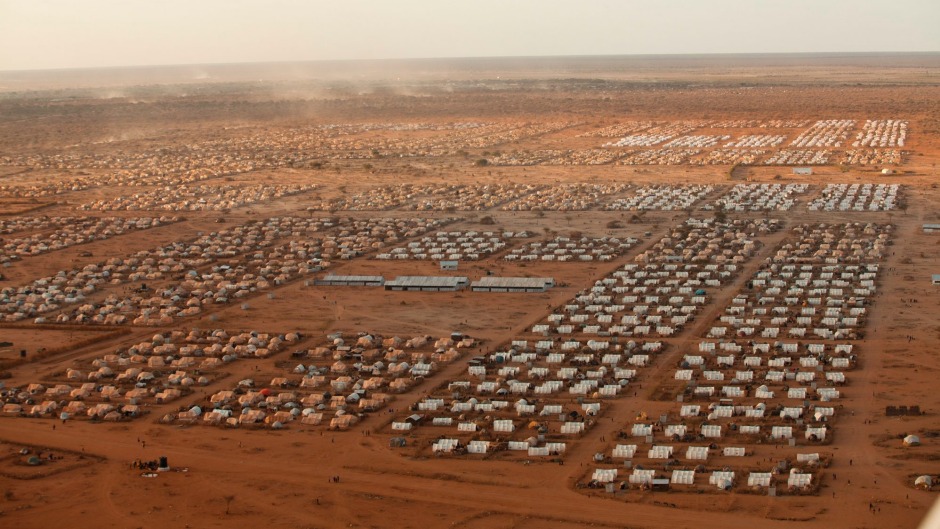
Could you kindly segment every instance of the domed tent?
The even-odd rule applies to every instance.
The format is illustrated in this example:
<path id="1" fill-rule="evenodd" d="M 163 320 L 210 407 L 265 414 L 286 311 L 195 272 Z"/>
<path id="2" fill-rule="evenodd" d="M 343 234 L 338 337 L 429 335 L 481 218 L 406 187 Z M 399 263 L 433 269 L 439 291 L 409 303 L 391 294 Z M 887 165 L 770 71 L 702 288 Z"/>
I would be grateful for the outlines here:
<path id="1" fill-rule="evenodd" d="M 934 480 L 932 476 L 928 475 L 921 475 L 916 478 L 914 482 L 914 486 L 918 488 L 930 489 L 932 487 Z"/>
<path id="2" fill-rule="evenodd" d="M 906 446 L 919 446 L 921 442 L 918 436 L 914 435 L 907 435 L 903 440 L 903 444 Z"/>

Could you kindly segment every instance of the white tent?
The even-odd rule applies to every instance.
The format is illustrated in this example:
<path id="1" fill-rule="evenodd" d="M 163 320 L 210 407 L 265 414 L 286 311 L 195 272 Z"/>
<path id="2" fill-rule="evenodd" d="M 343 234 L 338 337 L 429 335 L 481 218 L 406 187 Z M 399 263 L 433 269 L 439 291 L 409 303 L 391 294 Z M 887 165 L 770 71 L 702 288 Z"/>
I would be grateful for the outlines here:
<path id="1" fill-rule="evenodd" d="M 801 488 L 808 487 L 812 481 L 812 474 L 806 473 L 800 473 L 797 468 L 792 469 L 788 478 L 788 486 L 792 488 Z"/>
<path id="2" fill-rule="evenodd" d="M 619 470 L 615 468 L 611 469 L 601 469 L 599 468 L 594 471 L 591 479 L 600 483 L 609 483 L 613 482 L 616 478 Z"/>
<path id="3" fill-rule="evenodd" d="M 771 438 L 778 439 L 785 438 L 787 439 L 792 438 L 792 427 L 788 426 L 772 426 Z"/>
<path id="4" fill-rule="evenodd" d="M 490 443 L 489 441 L 470 441 L 467 446 L 467 452 L 474 454 L 484 454 L 488 451 Z"/>
<path id="5" fill-rule="evenodd" d="M 677 435 L 681 437 L 685 435 L 687 431 L 687 426 L 683 424 L 676 424 L 672 425 L 666 425 L 664 432 L 667 437 L 672 437 Z"/>
<path id="6" fill-rule="evenodd" d="M 806 428 L 805 437 L 807 439 L 814 439 L 820 441 L 825 440 L 827 432 L 827 428 L 824 426 L 819 428 L 809 427 Z"/>
<path id="7" fill-rule="evenodd" d="M 723 490 L 729 490 L 733 485 L 735 474 L 733 471 L 714 471 L 709 478 L 709 484 L 713 485 Z"/>
<path id="8" fill-rule="evenodd" d="M 750 472 L 748 479 L 748 486 L 755 487 L 753 486 L 762 487 L 769 487 L 772 483 L 772 474 L 769 472 Z"/>
<path id="9" fill-rule="evenodd" d="M 581 422 L 564 422 L 561 427 L 560 433 L 570 435 L 583 433 L 585 428 L 585 423 Z"/>
<path id="10" fill-rule="evenodd" d="M 663 445 L 653 445 L 648 452 L 648 458 L 653 459 L 669 459 L 672 455 L 674 450 L 673 446 Z"/>
<path id="11" fill-rule="evenodd" d="M 800 453 L 802 454 L 797 454 L 797 462 L 817 462 L 820 458 L 818 453 L 810 453 L 804 454 Z"/>
<path id="12" fill-rule="evenodd" d="M 700 433 L 705 437 L 710 438 L 717 438 L 721 437 L 721 425 L 709 425 L 703 424 L 700 429 Z"/>
<path id="13" fill-rule="evenodd" d="M 655 470 L 649 469 L 634 469 L 633 473 L 630 476 L 628 481 L 632 484 L 638 484 L 651 483 L 655 475 Z"/>
<path id="14" fill-rule="evenodd" d="M 457 439 L 441 439 L 433 443 L 432 448 L 432 452 L 451 452 L 457 447 L 458 441 Z"/>
<path id="15" fill-rule="evenodd" d="M 495 420 L 493 423 L 493 431 L 496 432 L 505 432 L 503 433 L 513 432 L 515 428 L 514 429 L 513 421 L 509 420 Z"/>
<path id="16" fill-rule="evenodd" d="M 636 451 L 638 445 L 629 445 L 619 444 L 615 446 L 612 452 L 612 457 L 628 459 L 632 459 Z"/>
<path id="17" fill-rule="evenodd" d="M 652 426 L 648 424 L 633 424 L 631 431 L 631 435 L 637 437 L 643 437 L 647 436 L 652 435 Z"/>

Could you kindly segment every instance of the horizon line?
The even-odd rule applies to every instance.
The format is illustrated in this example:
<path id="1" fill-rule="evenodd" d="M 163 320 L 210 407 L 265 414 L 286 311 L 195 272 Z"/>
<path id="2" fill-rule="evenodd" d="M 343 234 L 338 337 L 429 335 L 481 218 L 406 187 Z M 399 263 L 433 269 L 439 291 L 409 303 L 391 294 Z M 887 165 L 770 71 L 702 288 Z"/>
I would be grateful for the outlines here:
<path id="1" fill-rule="evenodd" d="M 940 50 L 916 50 L 914 51 L 825 51 L 803 52 L 730 52 L 684 53 L 618 54 L 525 55 L 469 56 L 415 57 L 400 57 L 357 59 L 311 59 L 214 62 L 172 63 L 157 63 L 132 65 L 88 66 L 44 68 L 10 69 L 0 69 L 0 73 L 31 73 L 153 68 L 236 66 L 321 63 L 325 64 L 348 63 L 388 63 L 412 61 L 469 60 L 513 59 L 565 59 L 588 58 L 623 58 L 628 57 L 645 58 L 694 57 L 698 58 L 717 57 L 801 56 L 840 56 L 940 55 Z"/>

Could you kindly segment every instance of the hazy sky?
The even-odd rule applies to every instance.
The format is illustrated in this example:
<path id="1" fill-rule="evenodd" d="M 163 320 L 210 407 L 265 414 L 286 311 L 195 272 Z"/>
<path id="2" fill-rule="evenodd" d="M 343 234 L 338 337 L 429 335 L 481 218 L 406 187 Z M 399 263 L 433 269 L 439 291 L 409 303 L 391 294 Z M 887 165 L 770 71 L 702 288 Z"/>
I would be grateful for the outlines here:
<path id="1" fill-rule="evenodd" d="M 305 0 L 0 0 L 0 70 L 96 67 L 104 66 L 274 61 L 489 56 L 867 51 L 940 51 L 940 0 L 460 0 Z"/>

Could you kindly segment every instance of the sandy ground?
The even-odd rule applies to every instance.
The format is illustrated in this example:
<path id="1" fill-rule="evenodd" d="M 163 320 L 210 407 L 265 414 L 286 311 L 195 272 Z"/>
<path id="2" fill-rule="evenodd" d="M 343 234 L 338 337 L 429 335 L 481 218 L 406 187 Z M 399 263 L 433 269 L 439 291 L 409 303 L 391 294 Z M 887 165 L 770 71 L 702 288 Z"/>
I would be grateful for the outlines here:
<path id="1" fill-rule="evenodd" d="M 940 473 L 937 391 L 940 293 L 929 281 L 940 258 L 940 235 L 922 233 L 921 223 L 940 222 L 935 164 L 940 156 L 937 84 L 877 64 L 899 82 L 891 86 L 870 75 L 862 86 L 842 86 L 855 70 L 849 64 L 830 76 L 814 69 L 811 83 L 798 86 L 774 79 L 772 66 L 756 67 L 761 86 L 727 99 L 736 89 L 719 74 L 681 70 L 682 79 L 707 79 L 713 87 L 577 89 L 539 92 L 524 88 L 469 93 L 460 107 L 452 97 L 377 94 L 332 101 L 311 99 L 281 107 L 249 92 L 251 104 L 232 118 L 207 102 L 239 98 L 224 93 L 205 96 L 197 113 L 185 99 L 168 98 L 165 110 L 129 109 L 122 98 L 76 102 L 77 112 L 49 120 L 3 120 L 0 130 L 26 126 L 18 141 L 1 133 L 12 153 L 57 152 L 71 144 L 60 130 L 101 134 L 95 106 L 113 119 L 108 128 L 145 131 L 113 144 L 84 144 L 77 150 L 132 150 L 190 141 L 230 125 L 275 128 L 299 122 L 291 110 L 323 108 L 313 121 L 329 122 L 348 110 L 358 119 L 410 122 L 505 119 L 539 121 L 574 118 L 587 124 L 510 144 L 508 148 L 590 148 L 597 139 L 576 137 L 592 127 L 650 116 L 666 121 L 690 118 L 910 118 L 910 153 L 896 175 L 882 175 L 873 168 L 818 167 L 812 177 L 798 177 L 779 167 L 749 167 L 743 177 L 755 182 L 815 184 L 792 211 L 771 214 L 787 223 L 879 222 L 897 226 L 871 311 L 859 367 L 851 372 L 834 438 L 820 450 L 833 456 L 817 494 L 774 497 L 745 493 L 626 492 L 615 495 L 575 488 L 594 467 L 590 457 L 610 446 L 613 434 L 641 410 L 656 414 L 675 405 L 658 398 L 654 389 L 669 382 L 677 362 L 766 256 L 786 237 L 786 231 L 765 237 L 765 246 L 684 332 L 667 340 L 669 347 L 637 380 L 641 390 L 610 401 L 597 425 L 570 445 L 562 464 L 503 457 L 430 458 L 427 451 L 389 449 L 391 414 L 381 410 L 345 432 L 293 424 L 283 430 L 159 424 L 160 417 L 257 372 L 275 375 L 289 353 L 234 365 L 179 402 L 148 406 L 144 417 L 116 424 L 0 416 L 0 527 L 42 528 L 67 522 L 73 527 L 460 527 L 464 528 L 609 527 L 680 528 L 915 527 L 937 494 L 912 488 L 915 475 Z M 398 293 L 375 288 L 316 287 L 297 280 L 249 299 L 246 310 L 234 303 L 174 324 L 170 329 L 211 328 L 306 333 L 312 345 L 334 331 L 443 336 L 457 330 L 481 340 L 483 352 L 498 349 L 595 281 L 628 262 L 689 215 L 684 211 L 651 211 L 632 219 L 632 212 L 510 212 L 492 208 L 484 212 L 338 211 L 338 217 L 458 217 L 446 230 L 530 230 L 537 240 L 551 233 L 640 238 L 626 254 L 606 263 L 516 263 L 499 260 L 506 250 L 476 262 L 463 262 L 457 274 L 478 278 L 489 270 L 499 275 L 552 276 L 560 286 L 540 294 Z M 476 167 L 480 148 L 465 156 L 330 162 L 325 169 L 268 169 L 236 175 L 230 182 L 317 183 L 322 187 L 311 193 L 224 212 L 185 212 L 180 223 L 22 259 L 2 270 L 8 287 L 59 271 L 276 215 L 310 216 L 310 203 L 391 183 L 608 183 L 730 184 L 727 167 L 582 166 Z M 62 371 L 167 329 L 42 326 L 25 323 L 0 324 L 0 340 L 15 344 L 0 351 L 0 361 L 15 361 L 21 347 L 29 351 L 28 362 L 5 369 L 6 386 L 61 379 Z M 893 212 L 808 212 L 804 205 L 828 183 L 903 183 L 907 209 Z M 74 205 L 129 192 L 124 188 L 99 187 L 36 201 L 0 198 L 0 215 L 30 214 L 81 215 Z M 433 261 L 378 261 L 365 257 L 334 263 L 331 273 L 394 276 L 440 273 Z M 391 401 L 389 408 L 403 410 L 466 370 L 467 354 Z M 54 170 L 29 173 L 3 167 L 0 183 L 51 181 L 64 176 Z M 145 477 L 129 463 L 167 455 L 173 471 Z M 26 447 L 63 457 L 32 468 L 18 452 Z M 924 416 L 886 417 L 887 405 L 920 405 Z M 924 442 L 919 448 L 902 448 L 899 436 L 916 432 Z M 634 101 L 632 109 L 616 107 L 610 94 Z M 26 103 L 42 114 L 42 92 Z M 782 454 L 767 445 L 755 458 Z M 395 139 L 396 131 L 379 131 L 371 136 Z M 785 80 L 795 74 L 788 67 L 776 66 Z"/>

